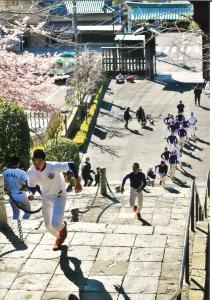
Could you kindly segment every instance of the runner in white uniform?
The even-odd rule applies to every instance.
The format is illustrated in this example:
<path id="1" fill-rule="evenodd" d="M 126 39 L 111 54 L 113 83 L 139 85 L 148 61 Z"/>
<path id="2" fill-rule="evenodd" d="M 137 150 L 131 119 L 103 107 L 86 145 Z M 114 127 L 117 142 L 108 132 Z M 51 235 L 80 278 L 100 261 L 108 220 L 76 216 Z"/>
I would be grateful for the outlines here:
<path id="1" fill-rule="evenodd" d="M 5 189 L 9 196 L 10 200 L 10 204 L 12 208 L 13 214 L 13 218 L 14 220 L 18 220 L 20 215 L 20 210 L 17 206 L 13 201 L 12 199 L 16 200 L 17 202 L 21 203 L 22 207 L 30 211 L 31 209 L 30 203 L 27 197 L 27 195 L 24 189 L 26 187 L 27 179 L 26 172 L 19 168 L 20 162 L 19 158 L 15 156 L 12 156 L 10 160 L 10 164 L 9 165 L 3 172 L 4 179 L 5 185 Z M 23 218 L 23 219 L 27 219 L 31 216 L 27 213 L 24 213 Z"/>
<path id="2" fill-rule="evenodd" d="M 43 150 L 39 149 L 34 151 L 32 161 L 33 159 L 33 166 L 29 169 L 27 173 L 28 177 L 28 185 L 31 190 L 35 189 L 36 185 L 40 186 L 42 194 L 42 212 L 46 227 L 48 231 L 56 237 L 56 241 L 53 250 L 58 250 L 65 239 L 67 235 L 66 223 L 67 222 L 63 221 L 66 201 L 66 188 L 63 173 L 71 170 L 74 175 L 75 179 L 75 192 L 77 193 L 81 191 L 82 189 L 75 164 L 72 162 L 50 162 L 46 161 L 46 156 Z"/>
<path id="3" fill-rule="evenodd" d="M 197 118 L 195 117 L 193 112 L 191 112 L 191 114 L 189 118 L 187 120 L 189 124 L 190 137 L 196 137 L 195 132 L 196 128 Z"/>

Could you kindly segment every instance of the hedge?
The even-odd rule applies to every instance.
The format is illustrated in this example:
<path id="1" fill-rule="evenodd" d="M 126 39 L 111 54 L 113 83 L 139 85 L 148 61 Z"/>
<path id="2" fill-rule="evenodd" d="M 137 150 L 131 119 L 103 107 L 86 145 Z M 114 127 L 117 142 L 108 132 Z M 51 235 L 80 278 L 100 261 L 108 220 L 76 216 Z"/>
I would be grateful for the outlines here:
<path id="1" fill-rule="evenodd" d="M 77 166 L 79 167 L 80 159 L 79 154 L 79 150 L 78 146 L 69 139 L 65 138 L 59 138 L 57 139 L 53 138 L 55 139 L 50 139 L 44 146 L 44 150 L 46 154 L 47 160 L 52 161 L 66 162 L 67 161 L 74 161 Z"/>
<path id="2" fill-rule="evenodd" d="M 97 109 L 98 104 L 100 99 L 100 96 L 103 90 L 103 86 L 101 86 L 95 97 L 91 106 L 90 107 L 87 117 L 87 119 L 85 118 L 80 127 L 80 130 L 78 131 L 73 139 L 73 142 L 78 145 L 80 146 L 80 145 L 84 144 L 87 138 L 88 133 L 91 127 L 92 121 Z"/>
<path id="3" fill-rule="evenodd" d="M 18 106 L 19 105 L 9 103 L 5 101 L 0 100 L 0 162 L 5 162 L 7 163 L 11 156 L 15 155 L 19 157 L 21 162 L 21 168 L 27 169 L 29 167 L 30 151 L 30 130 L 28 124 L 27 117 L 22 107 Z"/>

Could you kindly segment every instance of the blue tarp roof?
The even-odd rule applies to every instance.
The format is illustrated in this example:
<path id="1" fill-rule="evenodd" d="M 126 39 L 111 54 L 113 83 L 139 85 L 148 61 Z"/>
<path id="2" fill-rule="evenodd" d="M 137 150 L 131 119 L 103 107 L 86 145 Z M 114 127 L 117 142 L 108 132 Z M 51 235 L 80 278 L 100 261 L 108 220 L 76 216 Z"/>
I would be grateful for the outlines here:
<path id="1" fill-rule="evenodd" d="M 145 3 L 127 2 L 128 4 L 131 8 L 131 17 L 132 21 L 143 20 L 186 20 L 189 15 L 190 17 L 193 13 L 193 6 L 189 3 L 184 2 L 180 3 L 175 3 L 177 2 L 171 3 Z"/>
<path id="2" fill-rule="evenodd" d="M 110 9 L 110 3 L 112 6 L 112 2 L 107 0 L 77 0 L 77 14 L 102 14 L 107 13 L 105 14 L 110 14 L 112 13 L 114 9 L 111 7 Z M 69 14 L 72 14 L 72 1 L 70 0 L 64 0 L 64 2 L 67 8 Z M 105 10 L 103 9 L 105 6 Z"/>

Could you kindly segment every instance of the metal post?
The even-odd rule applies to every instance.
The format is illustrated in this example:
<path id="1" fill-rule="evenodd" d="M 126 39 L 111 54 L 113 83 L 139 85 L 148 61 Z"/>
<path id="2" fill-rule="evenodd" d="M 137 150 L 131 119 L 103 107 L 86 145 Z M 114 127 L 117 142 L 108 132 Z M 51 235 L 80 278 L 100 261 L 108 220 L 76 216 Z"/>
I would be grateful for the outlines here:
<path id="1" fill-rule="evenodd" d="M 76 43 L 78 42 L 78 38 L 77 23 L 77 3 L 76 5 L 77 1 L 76 0 L 72 0 L 72 29 L 74 33 L 75 44 Z"/>
<path id="2" fill-rule="evenodd" d="M 65 127 L 65 137 L 67 137 L 67 131 L 68 133 L 67 124 L 67 116 L 65 114 L 64 121 L 65 125 L 64 123 Z"/>
<path id="3" fill-rule="evenodd" d="M 100 176 L 100 181 L 101 195 L 105 196 L 106 194 L 107 196 L 107 191 L 106 176 L 106 170 L 105 168 L 101 168 L 100 170 L 101 178 Z"/>
<path id="4" fill-rule="evenodd" d="M 204 207 L 204 216 L 206 219 L 208 215 L 207 214 L 208 205 L 207 202 L 208 194 L 207 196 L 208 191 L 206 190 L 205 200 Z"/>
<path id="5" fill-rule="evenodd" d="M 194 215 L 194 183 L 195 185 L 194 180 L 192 184 L 191 195 L 192 199 L 191 200 L 191 229 L 194 233 L 195 232 L 195 228 Z"/>
<path id="6" fill-rule="evenodd" d="M 186 247 L 185 252 L 186 250 L 185 265 L 185 280 L 188 285 L 190 285 L 189 270 L 189 226 L 188 228 L 187 239 L 186 243 Z"/>
<path id="7" fill-rule="evenodd" d="M 177 297 L 177 300 L 181 300 L 181 291 L 180 293 Z"/>
<path id="8" fill-rule="evenodd" d="M 196 191 L 195 194 L 195 204 L 196 216 L 197 217 L 195 218 L 197 223 L 199 220 L 199 197 Z"/>
<path id="9" fill-rule="evenodd" d="M 5 226 L 6 224 L 7 226 L 7 217 L 5 205 L 4 196 L 4 179 L 3 175 L 0 175 L 0 228 Z"/>

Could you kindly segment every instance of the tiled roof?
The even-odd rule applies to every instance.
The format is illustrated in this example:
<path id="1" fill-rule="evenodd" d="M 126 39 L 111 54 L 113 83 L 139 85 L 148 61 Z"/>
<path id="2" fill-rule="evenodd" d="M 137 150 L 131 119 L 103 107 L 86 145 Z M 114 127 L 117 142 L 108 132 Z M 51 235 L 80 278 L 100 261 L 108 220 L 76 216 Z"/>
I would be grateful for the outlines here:
<path id="1" fill-rule="evenodd" d="M 133 21 L 142 20 L 184 20 L 188 19 L 185 17 L 191 16 L 193 13 L 193 6 L 184 2 L 180 3 L 134 3 L 132 2 L 127 4 L 131 7 L 131 18 Z"/>
<path id="2" fill-rule="evenodd" d="M 76 2 L 77 10 L 77 14 L 102 14 L 106 13 L 107 14 L 111 14 L 112 12 L 111 10 L 106 8 L 105 12 L 103 9 L 105 2 L 104 0 L 77 0 Z M 65 0 L 64 2 L 67 8 L 69 14 L 72 14 L 72 0 Z"/>

